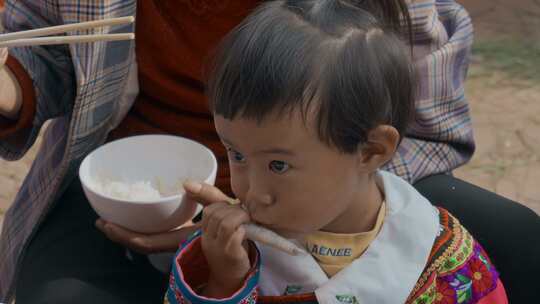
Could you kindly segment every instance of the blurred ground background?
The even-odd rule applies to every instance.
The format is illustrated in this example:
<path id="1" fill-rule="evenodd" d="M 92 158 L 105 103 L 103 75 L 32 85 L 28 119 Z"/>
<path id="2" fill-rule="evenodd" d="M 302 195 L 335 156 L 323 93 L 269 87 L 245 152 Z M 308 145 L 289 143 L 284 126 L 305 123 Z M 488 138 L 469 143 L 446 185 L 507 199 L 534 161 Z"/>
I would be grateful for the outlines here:
<path id="1" fill-rule="evenodd" d="M 472 16 L 475 29 L 475 44 L 473 50 L 473 61 L 469 73 L 466 92 L 471 106 L 477 150 L 472 160 L 466 165 L 454 172 L 458 177 L 524 204 L 540 214 L 540 0 L 465 0 L 460 2 L 466 7 Z"/>
<path id="2" fill-rule="evenodd" d="M 473 60 L 469 73 L 466 93 L 470 102 L 477 146 L 477 150 L 471 162 L 454 172 L 458 177 L 524 204 L 540 214 L 540 0 L 457 0 L 469 10 L 475 26 L 475 43 L 473 51 Z M 10 163 L 0 160 L 0 230 L 2 221 L 2 215 L 12 201 L 30 165 L 39 145 L 39 141 L 22 161 Z"/>

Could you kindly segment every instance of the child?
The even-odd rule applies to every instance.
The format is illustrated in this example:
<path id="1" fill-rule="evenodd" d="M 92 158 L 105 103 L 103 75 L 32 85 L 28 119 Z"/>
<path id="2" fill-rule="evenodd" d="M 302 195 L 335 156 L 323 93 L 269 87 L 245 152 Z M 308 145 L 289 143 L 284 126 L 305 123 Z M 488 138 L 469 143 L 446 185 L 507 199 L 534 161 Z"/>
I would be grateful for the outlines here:
<path id="1" fill-rule="evenodd" d="M 204 209 L 201 230 L 181 246 L 174 261 L 168 296 L 172 303 L 506 303 L 505 291 L 491 262 L 481 247 L 451 214 L 434 207 L 407 183 L 396 176 L 377 170 L 392 158 L 412 113 L 415 87 L 408 48 L 390 31 L 350 1 L 303 0 L 299 1 L 273 1 L 263 5 L 230 34 L 221 48 L 207 89 L 218 133 L 229 153 L 232 190 L 242 204 L 215 203 Z M 293 256 L 262 244 L 246 240 L 245 223 L 254 223 L 270 229 L 304 246 L 310 254 Z"/>

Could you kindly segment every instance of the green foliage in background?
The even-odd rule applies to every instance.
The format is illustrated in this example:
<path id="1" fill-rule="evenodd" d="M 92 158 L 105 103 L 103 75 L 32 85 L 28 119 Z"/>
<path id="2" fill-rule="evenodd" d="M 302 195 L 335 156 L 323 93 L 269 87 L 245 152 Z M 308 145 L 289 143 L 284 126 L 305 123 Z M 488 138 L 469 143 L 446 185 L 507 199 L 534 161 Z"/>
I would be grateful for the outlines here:
<path id="1" fill-rule="evenodd" d="M 506 39 L 504 40 L 489 40 L 476 42 L 473 46 L 473 61 L 478 64 L 481 68 L 480 70 L 472 70 L 471 76 L 482 76 L 474 74 L 484 74 L 495 70 L 507 73 L 512 77 L 524 79 L 540 81 L 540 42 L 530 42 L 523 39 L 516 40 Z"/>

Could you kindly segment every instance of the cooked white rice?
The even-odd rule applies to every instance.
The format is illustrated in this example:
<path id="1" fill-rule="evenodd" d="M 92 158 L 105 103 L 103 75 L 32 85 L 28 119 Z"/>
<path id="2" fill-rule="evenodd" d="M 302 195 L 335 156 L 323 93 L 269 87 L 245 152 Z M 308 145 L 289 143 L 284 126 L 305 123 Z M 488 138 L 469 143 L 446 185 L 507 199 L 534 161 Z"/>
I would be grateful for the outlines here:
<path id="1" fill-rule="evenodd" d="M 147 181 L 140 181 L 133 183 L 124 182 L 120 181 L 94 181 L 93 187 L 95 191 L 99 193 L 116 199 L 138 201 L 148 201 L 160 199 L 162 197 L 160 193 L 157 189 L 153 187 L 151 183 Z"/>

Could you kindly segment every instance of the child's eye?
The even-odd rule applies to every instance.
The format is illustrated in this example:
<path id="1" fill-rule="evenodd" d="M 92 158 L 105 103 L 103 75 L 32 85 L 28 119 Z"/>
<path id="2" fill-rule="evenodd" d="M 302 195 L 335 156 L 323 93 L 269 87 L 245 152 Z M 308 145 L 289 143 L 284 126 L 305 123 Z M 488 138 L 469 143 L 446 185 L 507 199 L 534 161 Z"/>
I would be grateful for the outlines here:
<path id="1" fill-rule="evenodd" d="M 236 162 L 240 163 L 245 162 L 245 157 L 240 153 L 234 150 L 229 148 L 230 149 L 227 149 L 230 155 L 230 158 L 235 162 Z"/>
<path id="2" fill-rule="evenodd" d="M 279 161 L 275 160 L 269 163 L 269 169 L 274 172 L 280 174 L 282 174 L 286 172 L 290 169 L 290 165 L 283 161 Z"/>

